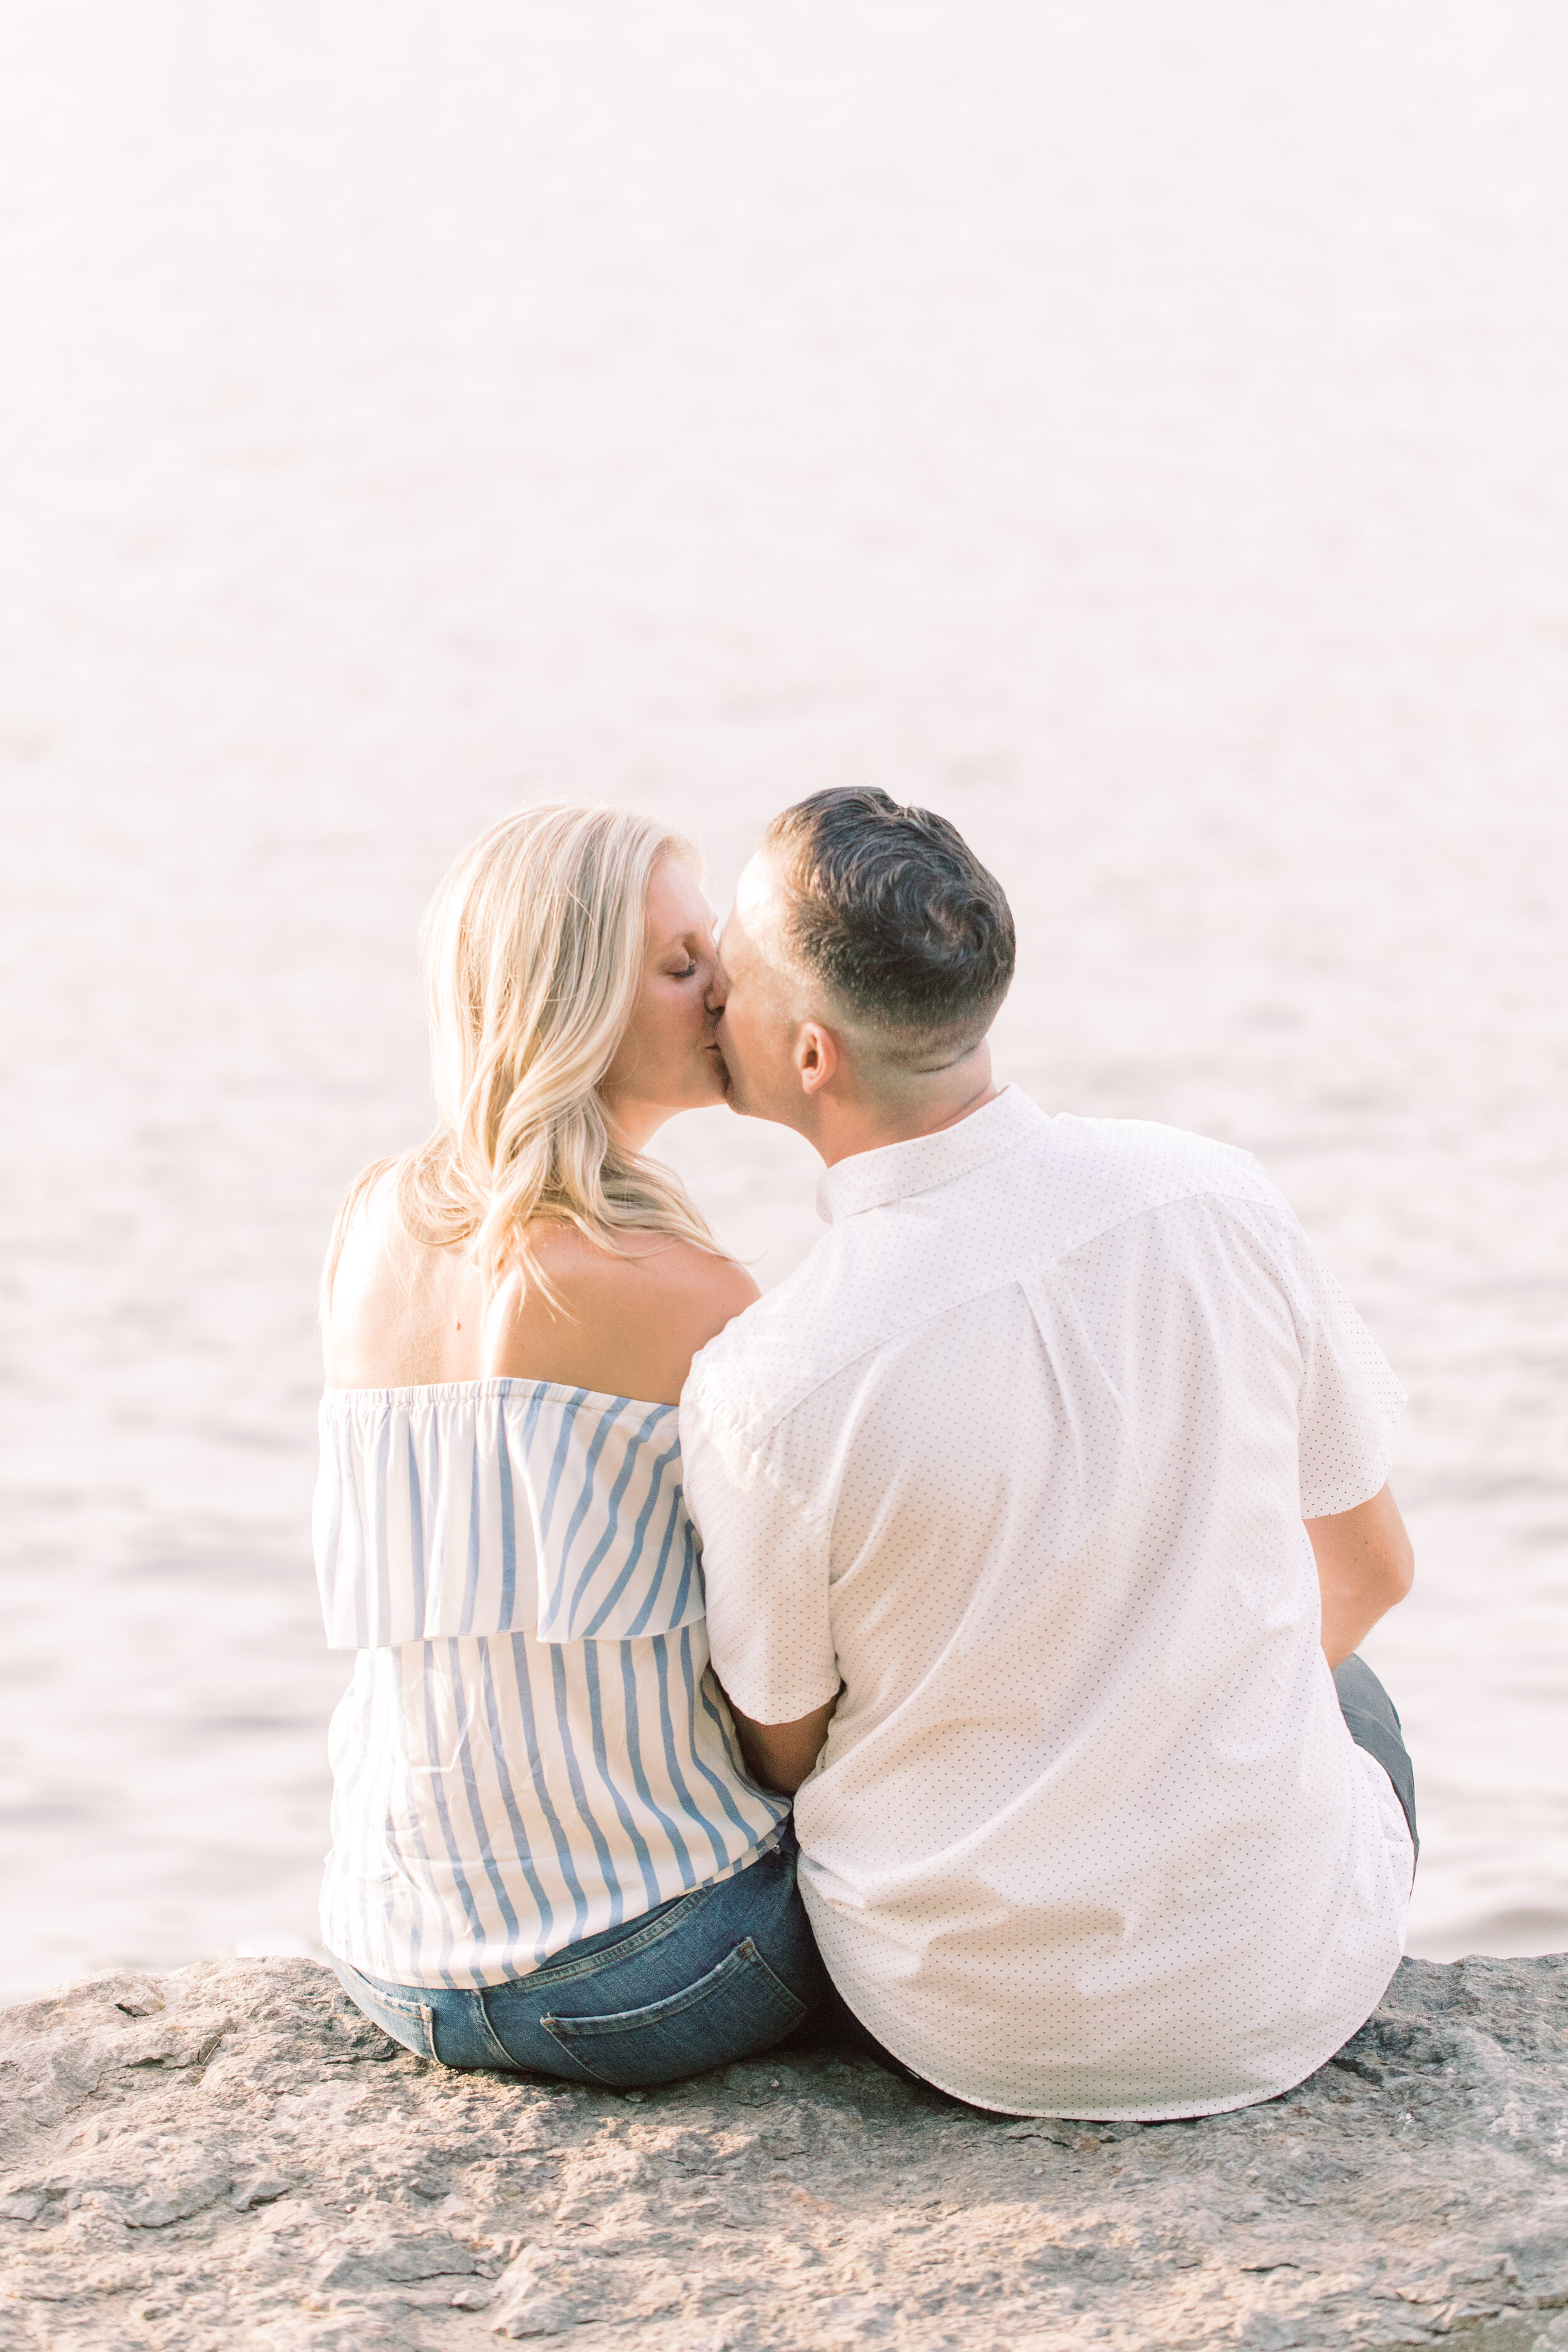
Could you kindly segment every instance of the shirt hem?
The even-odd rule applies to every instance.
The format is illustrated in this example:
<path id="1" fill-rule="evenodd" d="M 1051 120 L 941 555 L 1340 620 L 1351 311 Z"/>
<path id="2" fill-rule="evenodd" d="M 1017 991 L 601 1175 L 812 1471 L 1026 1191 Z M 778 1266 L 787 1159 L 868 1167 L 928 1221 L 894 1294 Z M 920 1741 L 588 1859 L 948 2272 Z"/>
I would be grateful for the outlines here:
<path id="1" fill-rule="evenodd" d="M 793 1724 L 814 1713 L 837 1696 L 842 1687 L 841 1679 L 835 1672 L 831 1684 L 822 1689 L 820 1695 L 808 1700 L 803 1705 L 790 1703 L 794 1712 L 762 1712 L 752 1709 L 721 1670 L 715 1659 L 714 1667 L 732 1710 L 738 1707 L 747 1720 L 766 1727 Z M 711 1645 L 711 1623 L 709 1620 L 710 1641 Z"/>
<path id="2" fill-rule="evenodd" d="M 1297 2071 L 1293 2067 L 1269 2087 L 1252 2089 L 1226 2097 L 1152 2104 L 1061 2107 L 1008 2105 L 960 2087 L 956 2082 L 923 2068 L 882 2032 L 878 2037 L 900 2063 L 936 2090 L 982 2111 L 1031 2119 L 1097 2123 L 1161 2123 L 1194 2119 L 1234 2112 L 1280 2098 L 1330 2062 L 1375 2011 L 1388 1987 L 1386 1982 L 1366 2012 L 1333 2038 L 1319 2055 Z M 1391 1983 L 1399 1964 L 1398 1958 L 1387 1982 Z"/>

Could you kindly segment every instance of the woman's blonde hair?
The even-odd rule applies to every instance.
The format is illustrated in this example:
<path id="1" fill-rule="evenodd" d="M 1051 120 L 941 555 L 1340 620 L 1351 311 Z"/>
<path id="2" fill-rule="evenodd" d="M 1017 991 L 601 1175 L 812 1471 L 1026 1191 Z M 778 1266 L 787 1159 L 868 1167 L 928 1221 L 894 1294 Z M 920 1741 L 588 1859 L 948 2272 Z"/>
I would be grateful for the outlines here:
<path id="1" fill-rule="evenodd" d="M 658 865 L 672 856 L 698 865 L 693 845 L 650 815 L 615 806 L 544 804 L 507 816 L 460 855 L 438 888 L 420 928 L 420 962 L 430 1025 L 437 1127 L 423 1146 L 365 1170 L 339 1211 L 323 1277 L 323 1314 L 351 1220 L 371 1189 L 393 1170 L 395 1210 L 412 1238 L 443 1249 L 467 1244 L 489 1292 L 512 1267 L 549 1295 L 531 1246 L 530 1227 L 540 1219 L 568 1224 L 611 1252 L 629 1231 L 658 1231 L 722 1253 L 675 1174 L 627 1148 L 612 1134 L 597 1091 L 626 1032 L 644 978 L 647 888 Z"/>

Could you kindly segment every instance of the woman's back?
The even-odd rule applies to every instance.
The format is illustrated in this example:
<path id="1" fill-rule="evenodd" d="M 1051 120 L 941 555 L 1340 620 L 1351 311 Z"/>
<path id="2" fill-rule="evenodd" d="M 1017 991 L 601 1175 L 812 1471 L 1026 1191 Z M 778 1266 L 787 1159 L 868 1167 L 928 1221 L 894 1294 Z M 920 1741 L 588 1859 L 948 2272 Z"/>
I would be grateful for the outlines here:
<path id="1" fill-rule="evenodd" d="M 759 1295 L 749 1275 L 731 1262 L 663 1233 L 625 1235 L 622 1256 L 596 1248 L 568 1224 L 541 1223 L 531 1234 L 534 1263 L 553 1296 L 512 1272 L 487 1303 L 481 1275 L 463 1250 L 437 1248 L 409 1236 L 397 1215 L 390 1173 L 370 1192 L 346 1234 L 333 1276 L 323 1334 L 327 1384 L 341 1389 L 391 1388 L 493 1378 L 536 1379 L 675 1404 L 694 1353 Z"/>
<path id="2" fill-rule="evenodd" d="M 681 1489 L 676 1403 L 689 1357 L 753 1292 L 738 1268 L 666 1236 L 635 1236 L 625 1262 L 557 1231 L 537 1253 L 557 1302 L 509 1282 L 489 1309 L 461 1254 L 425 1248 L 402 1234 L 385 1182 L 372 1193 L 347 1236 L 332 1289 L 315 1529 L 317 1563 L 330 1643 L 358 1653 L 353 1681 L 332 1722 L 333 1844 L 322 1908 L 329 1948 L 368 1974 L 410 1983 L 491 1985 L 754 1859 L 785 1816 L 787 1802 L 750 1781 L 709 1662 L 699 1549 Z"/>

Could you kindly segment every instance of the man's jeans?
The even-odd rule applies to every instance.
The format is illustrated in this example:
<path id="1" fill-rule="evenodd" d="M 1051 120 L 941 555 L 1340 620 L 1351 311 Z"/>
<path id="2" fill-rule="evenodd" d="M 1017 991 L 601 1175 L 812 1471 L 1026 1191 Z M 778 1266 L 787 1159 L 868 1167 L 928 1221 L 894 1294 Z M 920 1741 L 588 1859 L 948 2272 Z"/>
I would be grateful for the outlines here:
<path id="1" fill-rule="evenodd" d="M 529 1975 L 478 1990 L 401 1985 L 368 1977 L 339 1959 L 331 1962 L 342 1985 L 364 2014 L 407 2049 L 452 2067 L 540 2073 L 575 2082 L 626 2088 L 666 2083 L 763 2052 L 801 2025 L 826 2000 L 827 1983 L 795 1884 L 797 1850 L 792 1823 L 786 1824 L 775 1848 L 730 1878 L 679 1897 L 628 1923 L 572 1944 Z"/>
<path id="2" fill-rule="evenodd" d="M 1406 1820 L 1415 1854 L 1419 1853 L 1413 1767 L 1403 1740 L 1400 1718 L 1380 1680 L 1355 1653 L 1332 1672 L 1342 1716 L 1354 1743 L 1373 1756 L 1388 1773 Z"/>

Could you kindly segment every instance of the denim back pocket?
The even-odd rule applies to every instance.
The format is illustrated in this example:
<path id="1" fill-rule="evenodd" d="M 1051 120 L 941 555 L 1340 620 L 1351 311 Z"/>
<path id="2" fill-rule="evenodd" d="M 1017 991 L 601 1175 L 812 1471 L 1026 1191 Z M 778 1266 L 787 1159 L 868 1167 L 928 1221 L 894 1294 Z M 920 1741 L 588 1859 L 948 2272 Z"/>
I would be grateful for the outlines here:
<path id="1" fill-rule="evenodd" d="M 541 2023 L 580 2069 L 606 2085 L 620 2088 L 648 2086 L 677 2080 L 764 2050 L 784 2037 L 806 2015 L 806 2007 L 779 1979 L 749 1937 L 703 1976 L 678 1993 L 642 2007 L 600 2015 L 543 2015 Z"/>

